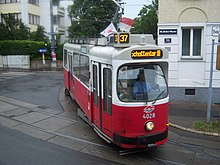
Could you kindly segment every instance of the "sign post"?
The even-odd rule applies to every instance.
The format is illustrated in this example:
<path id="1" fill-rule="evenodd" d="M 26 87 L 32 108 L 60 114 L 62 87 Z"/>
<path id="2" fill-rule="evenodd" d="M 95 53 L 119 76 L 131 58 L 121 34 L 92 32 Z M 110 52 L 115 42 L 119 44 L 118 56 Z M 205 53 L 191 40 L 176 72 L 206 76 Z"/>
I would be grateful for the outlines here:
<path id="1" fill-rule="evenodd" d="M 43 54 L 47 52 L 47 49 L 45 48 L 41 48 L 38 50 L 41 54 L 42 52 L 42 64 L 45 65 L 45 54 Z"/>
<path id="2" fill-rule="evenodd" d="M 217 45 L 220 44 L 219 42 L 215 43 L 215 40 L 213 38 L 212 42 L 211 57 L 210 71 L 209 86 L 208 91 L 208 95 L 207 110 L 207 120 L 206 118 L 207 123 L 210 123 L 211 115 L 212 98 L 212 85 L 213 73 L 213 69 L 214 53 L 214 48 L 215 44 Z M 220 33 L 220 31 L 218 35 L 219 37 Z M 212 35 L 215 36 L 217 35 Z"/>
<path id="3" fill-rule="evenodd" d="M 209 86 L 208 91 L 208 97 L 207 112 L 207 123 L 210 123 L 211 113 L 212 97 L 212 84 L 213 70 L 213 66 L 214 46 L 215 43 L 213 42 L 215 41 L 213 38 L 212 43 L 211 57 L 210 72 Z"/>

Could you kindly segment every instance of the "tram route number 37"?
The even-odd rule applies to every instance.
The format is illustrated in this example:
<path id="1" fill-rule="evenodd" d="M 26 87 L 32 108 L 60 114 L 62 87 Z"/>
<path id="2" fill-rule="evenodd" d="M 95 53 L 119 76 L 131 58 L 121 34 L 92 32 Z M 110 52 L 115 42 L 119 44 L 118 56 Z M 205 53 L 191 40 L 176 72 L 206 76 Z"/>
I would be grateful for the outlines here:
<path id="1" fill-rule="evenodd" d="M 129 42 L 129 33 L 120 33 L 118 34 L 114 34 L 114 43 L 119 43 L 124 44 L 122 43 L 128 44 Z"/>

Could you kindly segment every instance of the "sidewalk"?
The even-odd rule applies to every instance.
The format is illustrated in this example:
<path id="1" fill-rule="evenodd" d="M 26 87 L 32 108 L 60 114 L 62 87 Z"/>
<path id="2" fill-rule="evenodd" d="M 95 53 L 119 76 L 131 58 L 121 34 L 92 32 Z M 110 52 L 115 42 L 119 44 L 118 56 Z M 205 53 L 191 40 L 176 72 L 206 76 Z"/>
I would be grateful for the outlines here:
<path id="1" fill-rule="evenodd" d="M 210 135 L 215 136 L 220 136 L 219 134 L 215 133 L 205 132 L 197 131 L 193 129 L 193 123 L 196 121 L 206 121 L 207 112 L 207 108 L 206 104 L 192 103 L 170 103 L 169 106 L 169 118 L 170 126 L 174 127 L 187 131 L 195 133 Z M 211 110 L 211 120 L 218 120 L 218 117 L 220 113 L 220 105 L 218 104 L 213 104 Z"/>
<path id="2" fill-rule="evenodd" d="M 0 96 L 0 124 L 4 125 L 8 127 L 14 127 L 15 125 L 23 123 L 31 125 L 33 123 L 49 118 L 53 117 L 62 119 L 62 124 L 66 122 L 74 122 L 78 120 L 77 112 L 74 106 L 69 99 L 67 99 L 63 93 L 65 89 L 61 89 L 59 96 L 59 101 L 64 111 L 65 112 L 60 112 L 55 110 L 49 109 L 44 109 L 39 105 L 35 105 L 2 96 Z M 181 103 L 169 103 L 169 122 L 171 127 L 178 128 L 182 130 L 191 132 L 201 134 L 216 136 L 220 136 L 219 134 L 215 133 L 203 132 L 197 131 L 193 129 L 193 123 L 196 121 L 206 121 L 207 109 L 206 104 L 190 103 L 191 104 Z M 218 120 L 218 116 L 220 112 L 220 104 L 213 104 L 211 114 L 211 120 Z M 60 129 L 56 122 L 57 128 L 52 128 L 51 127 L 52 131 Z M 46 126 L 42 125 L 43 130 Z M 45 130 L 42 131 L 45 132 Z"/>

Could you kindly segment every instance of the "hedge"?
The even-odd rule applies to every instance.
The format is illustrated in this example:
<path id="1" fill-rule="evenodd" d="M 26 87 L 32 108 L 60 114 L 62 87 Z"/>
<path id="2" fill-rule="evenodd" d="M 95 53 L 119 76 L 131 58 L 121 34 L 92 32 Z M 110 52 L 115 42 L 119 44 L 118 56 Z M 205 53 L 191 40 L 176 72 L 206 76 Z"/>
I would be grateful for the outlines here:
<path id="1" fill-rule="evenodd" d="M 41 48 L 47 48 L 47 53 L 45 53 L 46 57 L 46 59 L 51 59 L 50 50 L 50 45 L 49 45 L 46 47 L 45 47 L 44 42 L 33 41 L 27 40 L 3 40 L 5 41 L 0 41 L 0 55 L 30 55 L 31 57 L 31 59 L 36 59 L 41 58 L 41 53 L 39 53 L 39 49 Z M 62 51 L 63 45 L 58 45 L 57 50 L 56 48 L 57 59 L 62 59 Z"/>

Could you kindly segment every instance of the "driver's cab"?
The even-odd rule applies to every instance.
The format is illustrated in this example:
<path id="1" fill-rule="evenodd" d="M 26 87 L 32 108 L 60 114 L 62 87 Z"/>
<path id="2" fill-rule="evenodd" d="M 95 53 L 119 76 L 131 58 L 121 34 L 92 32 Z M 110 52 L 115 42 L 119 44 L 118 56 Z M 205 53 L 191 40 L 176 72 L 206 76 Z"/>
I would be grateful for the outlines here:
<path id="1" fill-rule="evenodd" d="M 117 91 L 119 100 L 123 102 L 145 102 L 154 101 L 167 97 L 168 93 L 168 89 L 166 79 L 162 69 L 160 65 L 158 64 L 145 64 L 140 66 L 140 63 L 139 65 L 135 64 L 127 64 L 120 67 L 119 67 L 117 79 Z"/>

